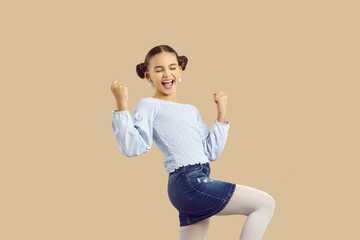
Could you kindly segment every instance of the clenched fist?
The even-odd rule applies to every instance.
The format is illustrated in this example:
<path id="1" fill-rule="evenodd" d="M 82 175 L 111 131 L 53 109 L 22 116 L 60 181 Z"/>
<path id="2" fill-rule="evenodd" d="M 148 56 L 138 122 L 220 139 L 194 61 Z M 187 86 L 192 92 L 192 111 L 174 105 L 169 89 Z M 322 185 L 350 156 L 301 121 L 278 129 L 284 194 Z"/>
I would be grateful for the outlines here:
<path id="1" fill-rule="evenodd" d="M 225 93 L 220 90 L 213 93 L 214 97 L 214 101 L 217 105 L 217 109 L 219 113 L 226 113 L 226 106 L 228 97 Z"/>
<path id="2" fill-rule="evenodd" d="M 118 111 L 120 111 L 129 110 L 127 109 L 128 97 L 128 87 L 124 84 L 121 82 L 116 81 L 118 80 L 113 80 L 112 84 L 111 85 L 111 90 L 116 100 Z"/>

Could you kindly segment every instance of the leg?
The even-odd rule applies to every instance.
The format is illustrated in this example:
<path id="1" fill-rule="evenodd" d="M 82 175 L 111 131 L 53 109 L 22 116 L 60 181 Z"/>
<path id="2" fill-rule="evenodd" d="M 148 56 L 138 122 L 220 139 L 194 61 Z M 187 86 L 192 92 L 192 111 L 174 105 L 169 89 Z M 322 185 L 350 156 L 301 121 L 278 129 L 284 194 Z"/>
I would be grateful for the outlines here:
<path id="1" fill-rule="evenodd" d="M 237 184 L 235 191 L 232 197 L 226 207 L 216 215 L 225 215 L 240 214 L 248 216 L 243 227 L 240 237 L 240 240 L 260 240 L 265 232 L 266 228 L 272 217 L 274 210 L 275 206 L 275 202 L 273 198 L 267 193 L 257 189 L 242 185 Z"/>
<path id="2" fill-rule="evenodd" d="M 210 219 L 211 218 L 208 218 L 204 220 L 187 226 L 180 227 L 179 233 L 180 239 L 181 240 L 206 240 L 209 227 Z"/>

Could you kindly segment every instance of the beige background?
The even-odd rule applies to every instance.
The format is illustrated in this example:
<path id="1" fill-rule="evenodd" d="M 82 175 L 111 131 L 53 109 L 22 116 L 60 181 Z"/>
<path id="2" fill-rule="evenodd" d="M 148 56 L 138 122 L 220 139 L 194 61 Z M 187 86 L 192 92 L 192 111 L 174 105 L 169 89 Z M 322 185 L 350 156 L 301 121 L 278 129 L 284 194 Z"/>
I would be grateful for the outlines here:
<path id="1" fill-rule="evenodd" d="M 0 62 L 1 66 L 1 156 L 0 239 L 53 239 L 178 239 L 178 216 L 167 195 L 167 174 L 163 168 L 163 156 L 155 144 L 148 153 L 130 159 L 121 155 L 111 131 L 111 111 L 117 107 L 109 87 L 114 78 L 129 86 L 129 106 L 131 115 L 138 100 L 154 95 L 154 91 L 145 80 L 136 76 L 135 65 L 143 61 L 147 52 L 156 45 L 167 44 L 190 59 L 177 92 L 180 102 L 194 104 L 199 110 L 205 123 L 210 127 L 217 115 L 212 93 L 222 89 L 228 96 L 228 119 L 231 123 L 227 143 L 221 155 L 212 165 L 212 177 L 260 189 L 272 195 L 276 202 L 275 213 L 262 239 L 359 239 L 359 139 L 360 22 L 358 1 L 209 1 L 165 1 L 4 1 L 0 4 L 1 44 Z M 211 221 L 208 239 L 238 239 L 246 215 L 214 216 Z"/>

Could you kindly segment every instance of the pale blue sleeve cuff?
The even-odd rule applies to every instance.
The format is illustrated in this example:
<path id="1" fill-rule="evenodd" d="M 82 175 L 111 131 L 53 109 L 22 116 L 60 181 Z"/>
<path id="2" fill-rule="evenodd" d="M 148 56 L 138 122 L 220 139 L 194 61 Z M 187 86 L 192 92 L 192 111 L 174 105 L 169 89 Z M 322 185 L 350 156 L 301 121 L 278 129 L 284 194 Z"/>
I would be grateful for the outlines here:
<path id="1" fill-rule="evenodd" d="M 216 118 L 216 123 L 221 125 L 228 126 L 230 125 L 230 121 L 229 120 L 225 120 L 225 123 L 223 123 L 219 122 Z"/>

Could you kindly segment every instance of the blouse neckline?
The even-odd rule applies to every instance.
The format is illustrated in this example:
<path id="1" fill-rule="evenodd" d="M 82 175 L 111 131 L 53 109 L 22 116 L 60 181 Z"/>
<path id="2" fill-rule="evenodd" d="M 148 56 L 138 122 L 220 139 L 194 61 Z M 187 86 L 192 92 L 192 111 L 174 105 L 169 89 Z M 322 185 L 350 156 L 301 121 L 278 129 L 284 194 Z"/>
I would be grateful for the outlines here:
<path id="1" fill-rule="evenodd" d="M 191 104 L 186 104 L 172 101 L 170 101 L 162 99 L 151 97 L 150 98 L 162 101 L 173 103 L 183 105 L 189 105 Z"/>

